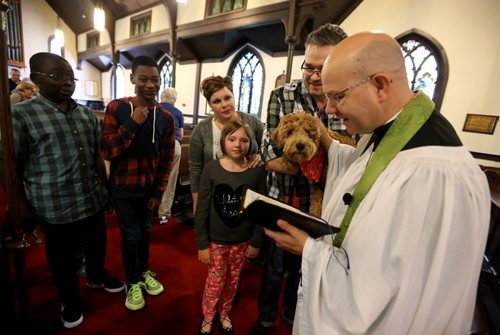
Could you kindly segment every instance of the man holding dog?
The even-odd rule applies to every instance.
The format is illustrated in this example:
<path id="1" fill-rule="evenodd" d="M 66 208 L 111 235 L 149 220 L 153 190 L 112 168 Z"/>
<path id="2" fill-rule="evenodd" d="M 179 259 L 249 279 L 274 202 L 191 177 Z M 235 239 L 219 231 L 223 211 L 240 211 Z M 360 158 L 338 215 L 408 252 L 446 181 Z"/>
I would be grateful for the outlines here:
<path id="1" fill-rule="evenodd" d="M 302 277 L 293 334 L 466 334 L 470 332 L 479 274 L 489 226 L 490 197 L 486 178 L 447 120 L 434 109 L 434 103 L 422 92 L 412 92 L 408 86 L 404 61 L 398 42 L 384 33 L 365 32 L 354 35 L 341 42 L 329 55 L 322 71 L 323 86 L 328 99 L 328 112 L 342 119 L 350 133 L 373 134 L 370 141 L 356 149 L 331 140 L 322 132 L 322 142 L 327 149 L 330 162 L 322 215 L 330 224 L 342 228 L 338 234 L 316 240 L 284 221 L 277 220 L 284 232 L 265 231 L 281 248 L 302 256 Z"/>
<path id="2" fill-rule="evenodd" d="M 319 116 L 324 125 L 342 133 L 346 130 L 341 121 L 325 113 L 326 101 L 321 80 L 321 69 L 326 58 L 335 45 L 348 36 L 340 27 L 333 24 L 326 24 L 309 33 L 305 45 L 305 59 L 301 67 L 303 74 L 303 78 L 272 90 L 268 107 L 266 136 L 263 146 L 264 156 L 268 173 L 267 189 L 271 197 L 290 203 L 304 211 L 309 211 L 310 200 L 314 186 L 312 182 L 303 176 L 296 176 L 298 169 L 287 169 L 282 162 L 282 152 L 270 137 L 284 115 L 296 112 L 306 112 L 310 114 Z M 293 323 L 297 298 L 297 290 L 300 278 L 299 272 L 301 261 L 300 257 L 284 251 L 280 248 L 276 247 L 273 240 L 267 239 L 265 248 L 266 252 L 266 257 L 258 302 L 258 319 L 251 330 L 251 334 L 269 334 L 277 316 L 279 301 L 284 274 L 287 273 L 285 287 L 282 320 L 289 324 Z"/>

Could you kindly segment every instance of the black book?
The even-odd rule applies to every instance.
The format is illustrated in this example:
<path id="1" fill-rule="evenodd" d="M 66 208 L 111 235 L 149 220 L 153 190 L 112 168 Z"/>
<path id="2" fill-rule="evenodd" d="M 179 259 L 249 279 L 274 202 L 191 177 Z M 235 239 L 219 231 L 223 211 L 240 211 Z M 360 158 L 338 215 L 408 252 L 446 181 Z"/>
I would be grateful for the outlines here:
<path id="1" fill-rule="evenodd" d="M 272 198 L 247 188 L 244 192 L 240 210 L 242 217 L 266 228 L 276 231 L 282 231 L 277 225 L 275 220 L 283 219 L 296 227 L 308 233 L 311 237 L 316 238 L 325 235 L 337 233 L 340 229 L 330 225 L 323 219 L 308 213 L 302 211 L 294 207 Z"/>

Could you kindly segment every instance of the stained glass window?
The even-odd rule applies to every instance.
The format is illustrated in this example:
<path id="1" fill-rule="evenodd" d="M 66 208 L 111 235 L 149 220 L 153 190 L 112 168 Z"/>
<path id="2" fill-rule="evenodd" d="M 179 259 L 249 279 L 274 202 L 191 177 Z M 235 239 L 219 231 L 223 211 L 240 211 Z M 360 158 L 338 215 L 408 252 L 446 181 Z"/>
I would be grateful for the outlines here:
<path id="1" fill-rule="evenodd" d="M 125 79 L 124 70 L 122 66 L 118 65 L 116 69 L 116 93 L 115 99 L 118 98 L 125 96 Z"/>
<path id="2" fill-rule="evenodd" d="M 227 12 L 232 10 L 233 8 L 232 9 L 233 4 L 231 3 L 234 1 L 230 0 L 224 0 L 223 6 L 222 9 L 223 12 Z"/>
<path id="3" fill-rule="evenodd" d="M 130 34 L 131 36 L 135 36 L 147 33 L 150 33 L 151 27 L 151 23 L 152 11 L 151 11 L 144 13 L 131 18 L 131 30 Z"/>
<path id="4" fill-rule="evenodd" d="M 264 73 L 262 64 L 257 54 L 248 48 L 246 48 L 236 56 L 230 69 L 230 77 L 232 78 L 233 86 L 233 91 L 235 98 L 235 108 L 239 111 L 252 114 L 259 117 L 261 113 L 261 105 L 264 77 Z"/>
<path id="5" fill-rule="evenodd" d="M 409 85 L 412 91 L 421 91 L 428 95 L 435 102 L 437 109 L 440 109 L 446 85 L 448 73 L 447 59 L 444 50 L 438 42 L 430 36 L 420 31 L 414 29 L 397 38 L 404 56 L 407 75 Z"/>
<path id="6" fill-rule="evenodd" d="M 160 72 L 161 84 L 160 89 L 158 94 L 160 95 L 163 90 L 168 87 L 172 87 L 172 76 L 173 66 L 171 60 L 167 57 L 165 57 L 165 60 L 163 64 L 160 68 Z"/>
<path id="7" fill-rule="evenodd" d="M 117 64 L 113 66 L 111 73 L 111 99 L 115 99 L 120 98 L 125 96 L 125 80 L 124 71 L 123 67 L 119 64 Z"/>
<path id="8" fill-rule="evenodd" d="M 209 2 L 208 9 L 209 7 L 208 15 L 216 15 L 218 14 L 230 12 L 236 10 L 243 9 L 245 5 L 245 1 L 243 0 L 210 0 Z"/>
<path id="9" fill-rule="evenodd" d="M 411 39 L 401 44 L 402 49 L 405 59 L 405 63 L 407 71 L 408 80 L 412 91 L 420 90 L 427 94 L 429 97 L 433 98 L 437 79 L 438 77 L 438 68 L 435 56 L 433 54 L 422 42 Z"/>
<path id="10" fill-rule="evenodd" d="M 99 32 L 91 32 L 86 35 L 87 39 L 87 47 L 88 49 L 92 48 L 97 47 L 99 46 L 100 34 Z"/>
<path id="11" fill-rule="evenodd" d="M 242 9 L 244 4 L 243 1 L 244 0 L 236 0 L 234 1 L 233 10 L 239 9 Z"/>

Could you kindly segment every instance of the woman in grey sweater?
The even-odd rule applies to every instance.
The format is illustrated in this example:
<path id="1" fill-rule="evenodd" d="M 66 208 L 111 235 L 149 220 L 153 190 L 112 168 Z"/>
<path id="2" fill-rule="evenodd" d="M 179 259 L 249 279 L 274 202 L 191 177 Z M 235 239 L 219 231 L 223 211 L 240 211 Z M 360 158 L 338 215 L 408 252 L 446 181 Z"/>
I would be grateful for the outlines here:
<path id="1" fill-rule="evenodd" d="M 250 114 L 235 111 L 235 104 L 231 77 L 211 76 L 204 79 L 201 85 L 201 90 L 213 112 L 213 116 L 200 122 L 193 131 L 190 138 L 189 153 L 189 161 L 190 183 L 193 201 L 193 214 L 196 210 L 196 206 L 198 197 L 198 189 L 202 172 L 205 165 L 211 161 L 222 157 L 222 152 L 220 146 L 220 139 L 221 131 L 225 124 L 231 121 L 241 120 L 250 125 L 255 135 L 259 152 L 264 128 L 262 122 L 256 117 Z M 260 155 L 256 152 L 251 158 L 251 167 L 255 167 L 262 163 Z"/>

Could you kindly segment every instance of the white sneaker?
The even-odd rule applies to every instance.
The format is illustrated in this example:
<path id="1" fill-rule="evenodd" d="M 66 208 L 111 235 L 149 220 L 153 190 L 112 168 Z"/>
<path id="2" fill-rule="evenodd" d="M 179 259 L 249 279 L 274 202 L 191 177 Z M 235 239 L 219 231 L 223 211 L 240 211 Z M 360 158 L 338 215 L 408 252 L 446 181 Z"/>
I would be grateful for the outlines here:
<path id="1" fill-rule="evenodd" d="M 61 319 L 62 325 L 66 328 L 70 329 L 79 326 L 83 321 L 83 313 L 79 310 L 67 308 L 63 305 L 61 305 Z"/>
<path id="2" fill-rule="evenodd" d="M 168 224 L 168 217 L 166 216 L 161 216 L 159 223 L 159 224 L 163 225 Z"/>

